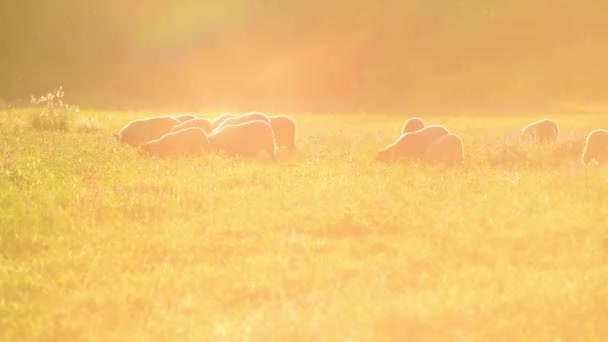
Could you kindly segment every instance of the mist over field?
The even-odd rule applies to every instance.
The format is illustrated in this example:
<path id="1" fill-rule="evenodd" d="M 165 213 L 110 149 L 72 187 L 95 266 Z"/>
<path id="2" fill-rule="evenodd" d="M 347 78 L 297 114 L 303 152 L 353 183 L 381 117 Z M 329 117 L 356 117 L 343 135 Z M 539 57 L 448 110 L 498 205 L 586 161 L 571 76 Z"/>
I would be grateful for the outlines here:
<path id="1" fill-rule="evenodd" d="M 243 1 L 109 1 L 41 0 L 37 1 L 3 1 L 0 5 L 0 95 L 5 102 L 28 101 L 30 94 L 40 95 L 62 85 L 73 102 L 90 107 L 188 110 L 226 108 L 245 111 L 255 108 L 276 111 L 324 112 L 383 111 L 401 112 L 407 110 L 446 113 L 472 109 L 489 114 L 499 111 L 524 111 L 530 108 L 549 108 L 603 102 L 608 84 L 608 47 L 603 40 L 608 34 L 608 25 L 605 20 L 608 4 L 601 1 L 420 1 Z"/>
<path id="2" fill-rule="evenodd" d="M 160 1 L 0 0 L 0 341 L 320 341 L 608 341 L 608 88 L 607 1 L 421 1 Z"/>

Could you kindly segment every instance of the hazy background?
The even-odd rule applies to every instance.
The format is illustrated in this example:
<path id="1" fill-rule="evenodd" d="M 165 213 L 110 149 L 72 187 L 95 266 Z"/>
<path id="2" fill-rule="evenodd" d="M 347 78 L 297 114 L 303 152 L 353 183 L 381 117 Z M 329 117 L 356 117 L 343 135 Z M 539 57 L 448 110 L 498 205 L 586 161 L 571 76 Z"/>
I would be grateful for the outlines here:
<path id="1" fill-rule="evenodd" d="M 69 103 L 108 109 L 153 109 L 192 110 L 219 108 L 239 110 L 337 112 L 356 111 L 456 111 L 470 108 L 495 112 L 578 103 L 602 103 L 608 92 L 608 2 L 591 0 L 472 1 L 408 0 L 399 1 L 241 0 L 205 1 L 106 0 L 102 1 L 68 0 L 0 0 L 0 95 L 5 102 L 28 101 L 30 94 L 41 95 L 63 85 Z"/>

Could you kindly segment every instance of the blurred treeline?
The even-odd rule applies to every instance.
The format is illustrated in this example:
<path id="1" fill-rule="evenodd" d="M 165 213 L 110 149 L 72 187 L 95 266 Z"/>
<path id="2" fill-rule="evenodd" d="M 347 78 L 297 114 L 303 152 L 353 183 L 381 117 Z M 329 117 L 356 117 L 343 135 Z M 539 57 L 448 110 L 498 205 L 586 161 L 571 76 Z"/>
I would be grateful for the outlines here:
<path id="1" fill-rule="evenodd" d="M 601 102 L 608 92 L 608 2 L 591 0 L 485 0 L 388 0 L 317 1 L 283 0 L 162 1 L 156 0 L 0 0 L 0 96 L 9 102 L 29 101 L 29 94 L 42 95 L 62 85 L 70 103 L 101 108 L 171 108 L 177 110 L 220 108 L 239 110 L 360 111 L 398 111 L 410 108 L 445 110 L 470 106 L 494 108 L 568 102 Z"/>

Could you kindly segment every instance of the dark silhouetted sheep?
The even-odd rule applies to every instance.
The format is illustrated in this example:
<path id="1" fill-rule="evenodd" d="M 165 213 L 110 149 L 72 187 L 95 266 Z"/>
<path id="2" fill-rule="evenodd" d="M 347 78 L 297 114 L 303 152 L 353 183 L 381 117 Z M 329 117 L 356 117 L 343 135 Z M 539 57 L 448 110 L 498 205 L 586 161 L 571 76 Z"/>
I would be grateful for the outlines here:
<path id="1" fill-rule="evenodd" d="M 171 131 L 172 128 L 180 123 L 178 120 L 171 116 L 161 116 L 135 120 L 126 125 L 119 133 L 114 135 L 120 143 L 124 143 L 136 147 L 140 145 L 159 138 L 163 135 Z"/>
<path id="2" fill-rule="evenodd" d="M 424 158 L 427 149 L 431 143 L 443 136 L 450 134 L 449 130 L 443 126 L 439 125 L 432 125 L 424 128 L 424 129 L 414 132 L 405 133 L 396 141 L 377 154 L 376 160 L 382 162 L 387 162 L 399 160 L 420 160 Z"/>
<path id="3" fill-rule="evenodd" d="M 288 116 L 284 115 L 280 115 L 276 116 L 270 116 L 269 118 L 271 127 L 273 129 L 277 146 L 284 146 L 293 151 L 296 147 L 295 143 L 297 131 L 296 124 L 294 120 Z"/>
<path id="4" fill-rule="evenodd" d="M 600 129 L 596 129 L 589 133 L 586 138 L 586 141 L 582 156 L 582 162 L 584 165 L 595 164 L 608 164 L 608 130 Z"/>
<path id="5" fill-rule="evenodd" d="M 191 127 L 176 132 L 164 134 L 161 138 L 149 142 L 141 146 L 142 150 L 161 157 L 202 154 L 209 149 L 209 140 L 207 135 L 201 128 L 195 127 Z"/>
<path id="6" fill-rule="evenodd" d="M 209 142 L 212 149 L 222 151 L 231 156 L 239 155 L 245 157 L 257 156 L 260 152 L 265 151 L 269 153 L 274 160 L 276 157 L 276 144 L 273 130 L 268 122 L 261 120 L 255 120 L 236 125 L 230 125 L 224 126 L 219 129 L 214 131 L 209 137 Z"/>
<path id="7" fill-rule="evenodd" d="M 247 113 L 234 117 L 230 117 L 225 120 L 218 126 L 213 130 L 216 131 L 221 129 L 225 126 L 232 125 L 238 125 L 247 122 L 251 121 L 258 120 L 264 121 L 270 124 L 270 120 L 266 114 L 259 112 L 251 112 Z"/>
<path id="8" fill-rule="evenodd" d="M 180 124 L 173 127 L 171 131 L 171 132 L 175 132 L 188 128 L 193 127 L 197 127 L 203 129 L 208 135 L 211 131 L 211 121 L 207 119 L 201 118 L 196 118 L 198 119 L 194 119 L 186 121 Z"/>
<path id="9" fill-rule="evenodd" d="M 180 115 L 174 117 L 183 124 L 185 122 L 191 120 L 198 118 L 194 115 L 192 114 L 184 114 Z"/>
<path id="10" fill-rule="evenodd" d="M 238 117 L 237 116 L 237 115 L 230 113 L 225 113 L 212 120 L 211 121 L 212 125 L 211 128 L 212 132 L 214 130 L 226 120 L 230 118 Z"/>
<path id="11" fill-rule="evenodd" d="M 423 120 L 419 118 L 415 117 L 408 119 L 404 124 L 402 128 L 402 134 L 419 131 L 425 127 L 425 124 Z"/>
<path id="12" fill-rule="evenodd" d="M 549 119 L 544 119 L 539 121 L 533 122 L 524 127 L 521 131 L 519 142 L 522 143 L 556 143 L 559 136 L 559 128 L 558 124 L 554 121 Z"/>
<path id="13" fill-rule="evenodd" d="M 462 164 L 464 160 L 464 152 L 462 140 L 456 134 L 450 134 L 440 137 L 429 145 L 426 152 L 425 161 L 432 164 L 439 164 L 445 166 L 456 166 Z"/>

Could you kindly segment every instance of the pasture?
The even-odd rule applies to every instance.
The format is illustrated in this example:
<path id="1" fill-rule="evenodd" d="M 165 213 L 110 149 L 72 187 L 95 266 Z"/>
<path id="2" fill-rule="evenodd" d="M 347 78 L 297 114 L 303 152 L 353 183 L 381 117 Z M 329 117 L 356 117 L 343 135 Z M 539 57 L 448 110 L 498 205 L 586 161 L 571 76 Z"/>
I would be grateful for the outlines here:
<path id="1" fill-rule="evenodd" d="M 29 126 L 26 113 L 17 109 L 0 113 L 0 340 L 424 341 L 424 340 L 605 340 L 608 336 L 608 169 L 580 165 L 585 134 L 596 128 L 607 128 L 605 115 L 571 115 L 542 113 L 533 116 L 425 116 L 423 112 L 409 115 L 292 115 L 298 124 L 298 152 L 293 156 L 280 151 L 277 164 L 261 158 L 238 160 L 211 154 L 194 158 L 146 158 L 131 147 L 118 144 L 112 134 L 132 119 L 151 116 L 151 113 L 78 112 L 69 131 L 38 131 Z M 410 116 L 421 116 L 428 124 L 443 124 L 463 139 L 466 159 L 461 167 L 444 170 L 411 163 L 379 164 L 374 161 L 375 154 L 398 137 L 404 122 Z M 548 117 L 560 123 L 561 139 L 558 145 L 519 147 L 519 130 L 527 123 Z M 97 123 L 92 130 L 78 130 L 76 125 L 85 120 Z M 199 114 L 212 119 L 219 113 Z"/>

